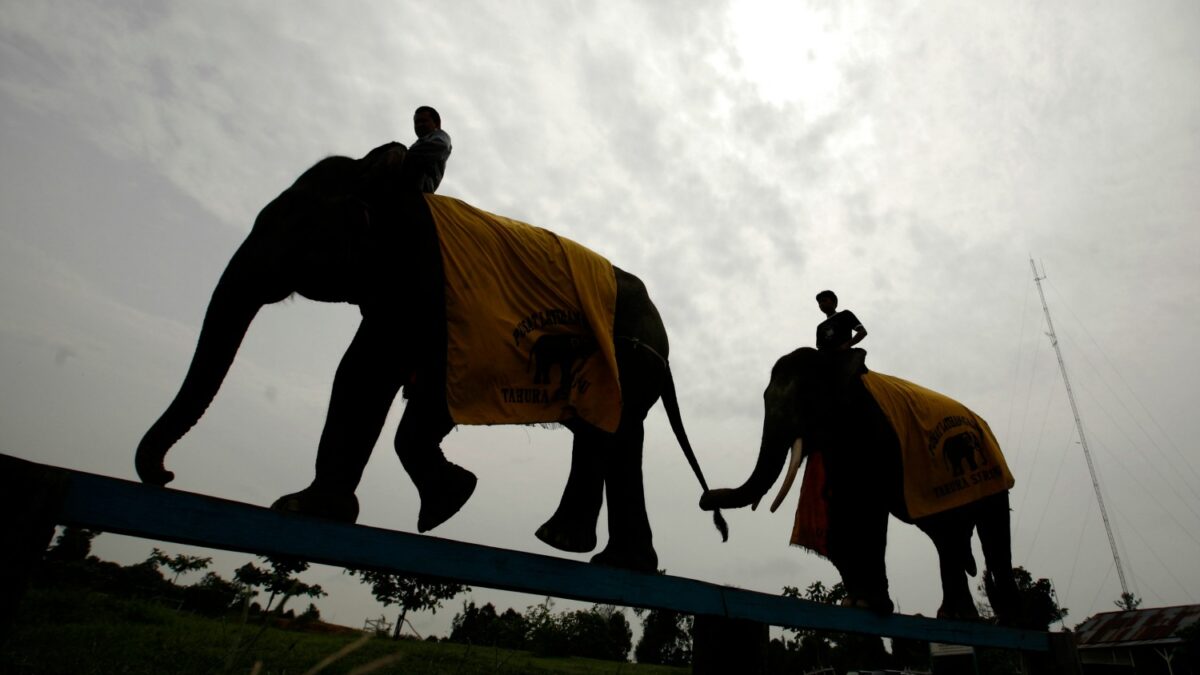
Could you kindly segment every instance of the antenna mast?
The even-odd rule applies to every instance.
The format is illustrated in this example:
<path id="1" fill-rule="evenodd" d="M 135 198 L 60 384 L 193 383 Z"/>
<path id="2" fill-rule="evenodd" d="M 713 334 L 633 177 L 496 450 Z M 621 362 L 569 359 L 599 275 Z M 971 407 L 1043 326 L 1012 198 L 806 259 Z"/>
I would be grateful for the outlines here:
<path id="1" fill-rule="evenodd" d="M 1098 479 L 1089 449 L 1081 419 L 1056 335 L 1053 326 L 1050 313 L 1043 292 L 1041 281 L 1046 278 L 1043 267 L 1043 275 L 1039 277 L 1036 265 L 1031 257 L 1030 262 L 1047 322 L 1048 336 L 1055 351 L 1082 447 L 1088 467 L 1102 518 L 1106 531 L 1124 597 L 1130 597 L 1129 591 L 1108 515 L 1104 504 Z"/>

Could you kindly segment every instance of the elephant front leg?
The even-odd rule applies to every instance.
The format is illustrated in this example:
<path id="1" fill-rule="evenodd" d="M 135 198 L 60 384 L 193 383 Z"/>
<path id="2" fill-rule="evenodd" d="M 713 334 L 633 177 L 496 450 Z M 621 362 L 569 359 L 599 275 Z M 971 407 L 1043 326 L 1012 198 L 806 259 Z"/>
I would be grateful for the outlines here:
<path id="1" fill-rule="evenodd" d="M 574 435 L 570 473 L 559 505 L 555 513 L 536 532 L 536 536 L 546 544 L 563 551 L 580 553 L 592 551 L 596 545 L 596 527 L 603 498 L 604 468 L 600 453 L 604 450 L 593 438 L 598 432 L 588 429 L 577 429 Z"/>
<path id="2" fill-rule="evenodd" d="M 890 598 L 885 560 L 888 518 L 888 512 L 871 491 L 858 492 L 844 483 L 831 485 L 828 539 L 830 559 L 838 570 L 846 590 L 846 597 L 842 605 L 867 609 L 883 614 L 890 614 L 895 608 Z"/>
<path id="3" fill-rule="evenodd" d="M 336 372 L 326 421 L 318 447 L 315 476 L 310 486 L 299 492 L 285 495 L 274 502 L 271 509 L 354 523 L 360 509 L 355 492 L 393 401 L 406 372 L 406 363 L 397 356 L 383 331 L 364 319 Z"/>
<path id="4" fill-rule="evenodd" d="M 609 538 L 606 548 L 592 558 L 592 562 L 617 567 L 649 572 L 657 571 L 658 559 L 653 546 L 652 535 L 645 504 L 642 466 L 643 430 L 640 419 L 634 428 L 627 428 L 623 422 L 618 432 L 603 443 L 604 481 L 607 503 Z"/>
<path id="5" fill-rule="evenodd" d="M 438 526 L 457 513 L 473 494 L 477 480 L 473 473 L 447 460 L 439 444 L 454 426 L 443 396 L 417 391 L 410 398 L 401 420 L 397 434 L 395 447 L 403 466 L 418 490 L 421 504 L 418 519 L 418 531 L 423 533 Z"/>

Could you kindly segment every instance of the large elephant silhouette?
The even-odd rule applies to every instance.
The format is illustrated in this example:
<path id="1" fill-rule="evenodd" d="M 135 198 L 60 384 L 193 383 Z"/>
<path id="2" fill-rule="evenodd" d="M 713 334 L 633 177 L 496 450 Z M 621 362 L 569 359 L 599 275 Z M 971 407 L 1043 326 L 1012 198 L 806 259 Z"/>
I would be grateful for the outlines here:
<path id="1" fill-rule="evenodd" d="M 701 508 L 735 508 L 757 504 L 779 476 L 791 447 L 793 455 L 783 486 L 771 509 L 777 508 L 795 476 L 802 457 L 818 458 L 824 468 L 824 493 L 828 516 L 825 538 L 828 556 L 840 573 L 848 595 L 847 604 L 883 612 L 892 612 L 885 562 L 888 513 L 916 525 L 932 539 L 938 551 L 943 598 L 937 615 L 949 618 L 977 618 L 967 578 L 976 574 L 976 567 L 970 544 L 973 531 L 978 529 L 987 568 L 984 578 L 992 604 L 1002 621 L 1018 622 L 1017 588 L 1012 576 L 1008 489 L 949 510 L 917 518 L 911 516 L 905 500 L 899 436 L 885 412 L 863 383 L 866 351 L 859 349 L 831 353 L 803 347 L 777 360 L 764 394 L 765 412 L 760 450 L 752 473 L 741 487 L 708 490 L 701 499 Z"/>
<path id="2" fill-rule="evenodd" d="M 337 369 L 326 421 L 318 444 L 314 480 L 305 490 L 279 498 L 273 509 L 353 522 L 359 513 L 355 492 L 393 400 L 402 386 L 407 403 L 395 439 L 396 453 L 420 494 L 419 531 L 432 529 L 457 513 L 475 489 L 476 476 L 445 458 L 439 444 L 455 424 L 448 408 L 446 384 L 447 338 L 444 275 L 438 237 L 425 195 L 402 186 L 403 147 L 385 148 L 360 159 L 332 156 L 315 164 L 261 211 L 249 235 L 234 254 L 211 296 L 191 365 L 177 395 L 138 445 L 135 464 L 141 480 L 163 486 L 175 477 L 163 465 L 166 453 L 200 418 L 217 393 L 252 320 L 261 307 L 296 294 L 316 301 L 353 303 L 361 309 L 361 322 Z M 663 323 L 641 280 L 614 266 L 616 294 L 612 331 L 621 397 L 619 426 L 609 433 L 580 420 L 563 421 L 574 434 L 570 472 L 557 511 L 535 532 L 542 541 L 563 551 L 584 552 L 594 549 L 600 506 L 607 497 L 609 540 L 592 562 L 652 571 L 658 564 L 645 505 L 642 471 L 643 419 L 661 396 L 674 432 L 703 487 L 704 481 L 683 429 L 668 361 L 669 344 Z"/>

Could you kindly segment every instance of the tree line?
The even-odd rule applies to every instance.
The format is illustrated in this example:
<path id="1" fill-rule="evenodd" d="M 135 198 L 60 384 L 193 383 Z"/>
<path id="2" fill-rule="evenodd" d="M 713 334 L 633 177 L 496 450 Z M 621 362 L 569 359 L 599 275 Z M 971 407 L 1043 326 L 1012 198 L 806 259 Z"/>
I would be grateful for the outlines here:
<path id="1" fill-rule="evenodd" d="M 90 588 L 121 596 L 155 600 L 201 616 L 222 617 L 240 611 L 244 620 L 259 620 L 264 628 L 269 624 L 298 629 L 320 622 L 320 612 L 313 601 L 328 595 L 319 585 L 303 583 L 298 577 L 310 567 L 308 561 L 267 555 L 240 566 L 229 580 L 210 570 L 211 557 L 169 554 L 155 547 L 144 561 L 124 566 L 91 555 L 92 540 L 101 532 L 66 526 L 44 554 L 44 563 L 36 572 L 33 583 L 45 586 Z M 634 648 L 632 627 L 623 609 L 609 605 L 596 605 L 588 609 L 553 611 L 554 601 L 548 598 L 520 613 L 510 608 L 498 615 L 494 606 L 466 601 L 453 620 L 449 641 L 524 650 L 547 656 L 578 656 L 627 662 L 632 649 L 637 662 L 676 665 L 689 665 L 691 656 L 690 618 L 674 612 L 633 610 L 643 623 L 643 635 Z M 443 580 L 394 574 L 368 569 L 348 569 L 344 571 L 369 586 L 377 602 L 397 610 L 395 622 L 374 622 L 375 629 L 397 640 L 410 612 L 440 609 L 444 602 L 472 589 L 468 586 Z M 178 583 L 184 574 L 205 572 L 199 581 L 185 585 Z M 293 599 L 308 600 L 307 608 L 299 612 L 288 606 Z"/>
<path id="2" fill-rule="evenodd" d="M 208 569 L 213 559 L 199 556 L 169 555 L 155 547 L 143 562 L 122 566 L 89 555 L 95 531 L 69 527 L 63 529 L 44 557 L 45 562 L 34 581 L 59 586 L 86 586 L 115 594 L 156 599 L 197 614 L 216 617 L 240 611 L 244 618 L 261 620 L 264 631 L 267 624 L 299 627 L 320 622 L 320 613 L 314 602 L 327 594 L 319 585 L 303 583 L 298 577 L 310 564 L 298 559 L 263 556 L 238 568 L 229 580 Z M 550 597 L 519 612 L 510 607 L 499 613 L 493 604 L 465 600 L 452 620 L 452 630 L 446 640 L 465 644 L 523 650 L 546 656 L 579 656 L 620 661 L 633 659 L 640 663 L 687 666 L 692 660 L 692 616 L 670 611 L 633 609 L 633 613 L 641 622 L 641 635 L 635 646 L 632 628 L 623 608 L 599 604 L 586 609 L 556 611 Z M 786 628 L 768 646 L 770 671 L 802 672 L 821 668 L 846 669 L 887 667 L 929 669 L 929 644 L 893 638 L 890 653 L 880 637 Z M 346 569 L 346 573 L 369 585 L 377 602 L 397 610 L 395 622 L 374 622 L 375 630 L 398 640 L 409 612 L 440 609 L 443 603 L 471 590 L 468 586 L 444 580 L 400 575 L 368 569 Z M 1019 567 L 1014 569 L 1027 628 L 1044 630 L 1067 617 L 1067 609 L 1059 606 L 1051 583 Z M 828 587 L 818 580 L 804 590 L 785 586 L 782 595 L 819 603 L 838 604 L 846 597 L 841 583 Z M 1005 670 L 1016 655 L 999 652 L 980 661 L 981 672 Z M 180 586 L 181 575 L 205 571 L 199 582 Z M 298 613 L 287 605 L 294 599 L 308 599 L 307 608 Z M 990 608 L 980 602 L 981 615 L 990 618 Z"/>

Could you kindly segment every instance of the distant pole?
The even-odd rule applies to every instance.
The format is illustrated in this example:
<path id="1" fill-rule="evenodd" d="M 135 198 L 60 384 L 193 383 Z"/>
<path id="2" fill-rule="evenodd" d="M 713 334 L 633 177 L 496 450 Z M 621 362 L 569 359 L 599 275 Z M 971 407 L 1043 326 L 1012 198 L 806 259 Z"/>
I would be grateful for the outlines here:
<path id="1" fill-rule="evenodd" d="M 1031 257 L 1030 262 L 1047 322 L 1048 336 L 1055 351 L 1085 458 L 1087 463 L 1100 511 L 1107 535 L 1124 597 L 1131 597 L 1129 591 L 1110 522 L 1105 506 L 1098 479 L 1090 452 L 1079 412 L 1056 335 L 1054 330 L 1050 313 L 1044 295 L 1041 282 L 1047 276 L 1039 276 L 1036 264 Z"/>

